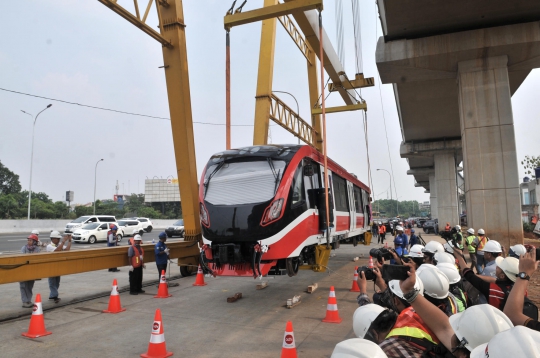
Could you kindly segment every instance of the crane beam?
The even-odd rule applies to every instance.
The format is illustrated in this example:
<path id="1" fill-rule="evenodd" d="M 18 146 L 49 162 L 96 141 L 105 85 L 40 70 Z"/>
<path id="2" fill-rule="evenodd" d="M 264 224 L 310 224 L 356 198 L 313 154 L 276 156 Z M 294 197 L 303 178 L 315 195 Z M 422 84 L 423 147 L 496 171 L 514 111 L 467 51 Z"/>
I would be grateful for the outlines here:
<path id="1" fill-rule="evenodd" d="M 315 147 L 314 141 L 316 137 L 315 129 L 310 125 L 295 112 L 276 96 L 272 94 L 271 98 L 270 117 L 272 120 L 296 136 L 309 145 Z"/>

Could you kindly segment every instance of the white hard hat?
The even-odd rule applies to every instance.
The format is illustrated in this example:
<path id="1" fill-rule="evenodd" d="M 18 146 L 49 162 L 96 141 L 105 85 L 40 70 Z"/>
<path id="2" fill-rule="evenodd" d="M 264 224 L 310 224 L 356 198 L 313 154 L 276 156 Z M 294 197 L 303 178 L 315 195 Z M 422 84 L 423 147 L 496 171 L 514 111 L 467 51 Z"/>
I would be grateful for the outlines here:
<path id="1" fill-rule="evenodd" d="M 496 265 L 500 268 L 511 281 L 515 282 L 516 280 L 516 276 L 519 272 L 519 260 L 513 257 L 501 258 L 503 257 L 497 257 L 495 261 L 496 261 Z"/>
<path id="2" fill-rule="evenodd" d="M 418 276 L 420 272 L 426 269 L 429 269 L 431 267 L 435 267 L 435 265 L 431 264 L 423 263 L 417 270 L 416 268 L 416 272 L 417 276 Z"/>
<path id="3" fill-rule="evenodd" d="M 56 230 L 51 232 L 50 237 L 51 239 L 56 238 L 61 239 L 62 237 L 60 233 L 61 232 L 56 231 Z"/>
<path id="4" fill-rule="evenodd" d="M 444 249 L 445 252 L 451 254 L 453 254 L 454 251 L 453 248 L 454 247 L 452 243 L 450 242 L 448 242 L 443 245 Z"/>
<path id="5" fill-rule="evenodd" d="M 478 232 L 479 235 L 485 235 L 485 231 L 483 229 L 479 229 Z"/>
<path id="6" fill-rule="evenodd" d="M 482 304 L 469 307 L 463 312 L 457 313 L 449 317 L 449 321 L 456 335 L 460 341 L 464 338 L 467 342 L 465 346 L 470 352 L 478 346 L 488 342 L 498 333 L 512 328 L 513 325 L 509 318 L 500 310 L 488 304 Z"/>
<path id="7" fill-rule="evenodd" d="M 417 244 L 412 246 L 409 252 L 409 257 L 418 258 L 423 258 L 423 252 L 424 246 L 419 244 Z"/>
<path id="8" fill-rule="evenodd" d="M 461 277 L 458 270 L 454 264 L 455 263 L 439 262 L 436 267 L 440 270 L 446 275 L 448 279 L 450 284 L 454 284 L 460 281 Z"/>
<path id="9" fill-rule="evenodd" d="M 400 226 L 396 226 L 396 230 L 399 231 L 403 231 L 403 227 Z"/>
<path id="10" fill-rule="evenodd" d="M 475 231 L 473 228 L 469 228 L 467 231 L 467 233 L 472 234 L 470 235 L 474 235 Z"/>
<path id="11" fill-rule="evenodd" d="M 418 275 L 422 281 L 424 288 L 424 294 L 437 299 L 443 299 L 448 297 L 449 289 L 449 280 L 446 276 L 442 271 L 435 267 L 431 267 L 421 271 Z"/>
<path id="12" fill-rule="evenodd" d="M 461 231 L 461 226 L 460 225 L 456 225 L 455 228 L 457 231 Z"/>
<path id="13" fill-rule="evenodd" d="M 500 244 L 497 241 L 493 240 L 489 240 L 485 245 L 483 250 L 484 252 L 495 253 L 502 253 L 502 249 Z"/>
<path id="14" fill-rule="evenodd" d="M 435 252 L 434 258 L 437 263 L 436 262 L 437 267 L 440 263 L 445 263 L 454 264 L 455 262 L 455 258 L 451 255 L 446 252 L 437 252 L 436 254 Z"/>
<path id="15" fill-rule="evenodd" d="M 39 235 L 39 230 L 35 229 L 33 230 L 32 230 L 31 234 Z"/>
<path id="16" fill-rule="evenodd" d="M 355 335 L 359 338 L 364 338 L 372 322 L 386 309 L 376 304 L 367 304 L 356 309 L 353 315 L 353 328 Z"/>
<path id="17" fill-rule="evenodd" d="M 137 234 L 137 235 L 134 236 L 134 240 L 137 241 L 141 241 L 142 239 L 142 237 L 141 236 Z"/>
<path id="18" fill-rule="evenodd" d="M 517 326 L 502 332 L 494 336 L 490 341 L 475 348 L 471 353 L 470 357 L 473 358 L 486 358 L 484 357 L 495 358 L 522 357 L 540 357 L 540 332 L 528 328 L 523 326 Z"/>
<path id="19" fill-rule="evenodd" d="M 352 338 L 341 342 L 336 345 L 332 353 L 331 358 L 387 358 L 387 356 L 381 348 L 377 344 L 365 339 L 356 338 Z"/>
<path id="20" fill-rule="evenodd" d="M 444 252 L 444 248 L 442 244 L 437 241 L 431 241 L 426 244 L 426 245 L 423 252 L 427 252 L 433 254 L 434 254 L 437 252 Z"/>
<path id="21" fill-rule="evenodd" d="M 520 244 L 515 244 L 517 245 L 510 246 L 510 250 L 512 250 L 515 254 L 519 256 L 524 255 L 527 251 L 524 245 Z"/>
<path id="22" fill-rule="evenodd" d="M 391 292 L 400 298 L 404 299 L 404 295 L 401 289 L 399 280 L 392 280 L 388 283 L 388 287 L 389 287 Z M 414 287 L 414 289 L 418 290 L 421 295 L 423 295 L 424 291 L 424 286 L 418 274 L 416 276 L 416 281 Z M 422 267 L 423 265 L 419 266 Z"/>

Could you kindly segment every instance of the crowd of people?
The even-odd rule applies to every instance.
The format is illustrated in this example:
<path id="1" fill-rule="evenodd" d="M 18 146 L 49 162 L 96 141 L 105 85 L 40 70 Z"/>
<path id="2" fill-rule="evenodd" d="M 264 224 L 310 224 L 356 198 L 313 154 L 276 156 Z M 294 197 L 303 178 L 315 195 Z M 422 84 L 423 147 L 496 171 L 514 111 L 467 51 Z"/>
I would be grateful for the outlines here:
<path id="1" fill-rule="evenodd" d="M 353 330 L 357 337 L 337 344 L 331 357 L 335 358 L 370 357 L 410 358 L 431 357 L 468 357 L 477 358 L 540 357 L 540 324 L 538 320 L 538 308 L 527 298 L 527 289 L 530 278 L 538 268 L 536 248 L 519 244 L 510 247 L 508 253 L 497 241 L 488 239 L 483 229 L 479 229 L 476 236 L 473 228 L 469 228 L 466 233 L 462 233 L 460 225 L 444 229 L 448 233 L 442 235 L 447 241 L 444 245 L 436 240 L 429 241 L 424 246 L 417 240 L 411 243 L 413 237 L 408 237 L 401 226 L 396 226 L 391 264 L 398 264 L 406 273 L 406 278 L 392 280 L 383 271 L 395 272 L 397 268 L 389 269 L 384 256 L 375 258 L 372 269 L 376 291 L 371 298 L 367 292 L 367 282 L 365 272 L 360 269 L 358 281 L 360 293 L 357 299 L 359 306 L 353 315 Z M 469 256 L 468 263 L 465 253 Z"/>

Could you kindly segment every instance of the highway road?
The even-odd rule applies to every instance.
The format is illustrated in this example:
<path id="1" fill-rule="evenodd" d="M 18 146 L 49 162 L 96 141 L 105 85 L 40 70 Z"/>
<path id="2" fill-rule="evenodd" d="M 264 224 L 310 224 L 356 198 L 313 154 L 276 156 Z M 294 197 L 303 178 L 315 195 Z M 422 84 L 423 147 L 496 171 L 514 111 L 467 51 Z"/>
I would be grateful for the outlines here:
<path id="1" fill-rule="evenodd" d="M 4 234 L 0 234 L 0 255 L 13 254 L 20 252 L 20 249 L 26 244 L 29 233 L 28 234 L 18 233 Z M 106 247 L 106 242 L 101 242 L 91 245 L 87 243 L 78 244 L 74 242 L 71 248 L 73 250 Z M 146 233 L 142 236 L 144 242 L 158 241 L 158 236 L 161 230 L 154 230 L 150 233 Z M 44 232 L 40 234 L 40 240 L 46 243 L 50 243 L 49 234 Z M 167 239 L 167 242 L 172 242 L 181 240 L 181 238 L 173 238 Z M 127 244 L 129 237 L 122 239 L 121 246 Z"/>

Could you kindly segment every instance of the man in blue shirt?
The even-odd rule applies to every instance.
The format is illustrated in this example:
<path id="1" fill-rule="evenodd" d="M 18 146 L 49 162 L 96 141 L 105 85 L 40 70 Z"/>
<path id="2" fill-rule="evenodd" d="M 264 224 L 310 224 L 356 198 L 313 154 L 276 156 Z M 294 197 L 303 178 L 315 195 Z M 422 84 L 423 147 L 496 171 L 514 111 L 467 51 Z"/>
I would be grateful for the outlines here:
<path id="1" fill-rule="evenodd" d="M 396 230 L 397 234 L 394 240 L 394 248 L 399 257 L 400 256 L 408 254 L 407 250 L 408 244 L 408 237 L 403 232 L 403 227 L 397 225 Z"/>
<path id="2" fill-rule="evenodd" d="M 165 243 L 167 236 L 165 232 L 161 232 L 159 235 L 159 240 L 157 244 L 156 242 L 155 249 L 155 256 L 156 264 L 158 271 L 158 279 L 162 278 L 161 277 L 162 271 L 166 272 L 168 259 L 169 259 L 169 250 Z"/>
<path id="3" fill-rule="evenodd" d="M 417 235 L 415 235 L 415 230 L 413 229 L 411 229 L 411 234 L 409 242 L 409 246 L 412 248 L 413 245 L 419 244 L 419 239 Z"/>

